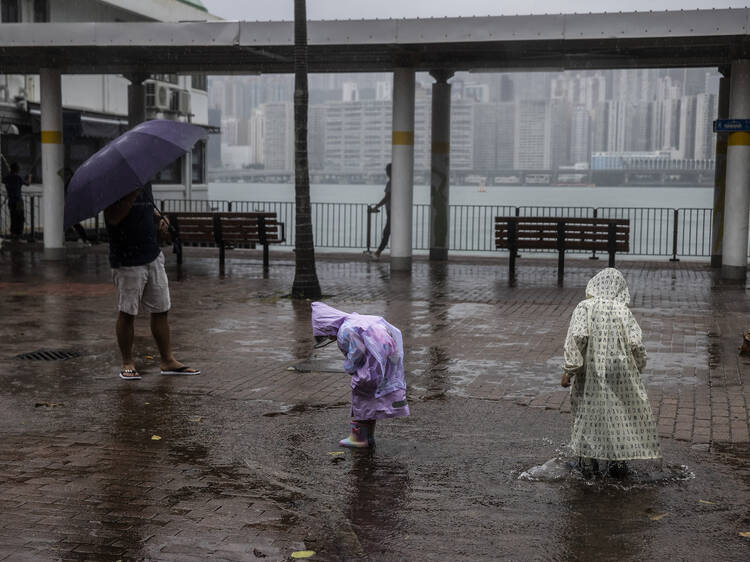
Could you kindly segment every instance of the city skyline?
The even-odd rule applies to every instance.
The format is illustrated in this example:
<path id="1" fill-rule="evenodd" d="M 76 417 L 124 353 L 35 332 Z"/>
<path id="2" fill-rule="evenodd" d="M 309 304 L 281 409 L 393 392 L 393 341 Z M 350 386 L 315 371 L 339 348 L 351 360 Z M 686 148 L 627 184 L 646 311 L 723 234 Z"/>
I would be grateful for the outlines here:
<path id="1" fill-rule="evenodd" d="M 546 169 L 590 165 L 592 153 L 668 151 L 670 160 L 711 160 L 716 146 L 711 126 L 718 107 L 718 72 L 714 69 L 641 69 L 545 73 L 483 74 L 457 73 L 452 79 L 451 169 L 491 173 L 511 169 Z M 390 158 L 391 74 L 311 75 L 310 79 L 310 147 L 312 168 L 332 172 L 378 171 Z M 255 77 L 212 77 L 209 82 L 209 105 L 221 109 L 225 167 L 257 166 L 273 169 L 291 169 L 291 110 L 292 84 L 290 76 L 272 75 Z M 430 169 L 431 77 L 420 72 L 415 103 L 415 169 Z M 217 167 L 216 159 L 208 165 Z"/>

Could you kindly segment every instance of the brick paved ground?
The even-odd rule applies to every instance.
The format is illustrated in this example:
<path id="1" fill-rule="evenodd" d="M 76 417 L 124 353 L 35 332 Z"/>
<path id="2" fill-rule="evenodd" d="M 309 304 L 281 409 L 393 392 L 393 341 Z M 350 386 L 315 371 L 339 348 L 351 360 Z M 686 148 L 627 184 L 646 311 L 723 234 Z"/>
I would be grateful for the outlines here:
<path id="1" fill-rule="evenodd" d="M 170 314 L 177 357 L 204 370 L 200 377 L 169 379 L 157 376 L 156 352 L 144 319 L 137 324 L 136 350 L 145 380 L 125 384 L 117 379 L 118 361 L 113 339 L 113 291 L 103 250 L 94 248 L 59 264 L 42 262 L 38 253 L 0 254 L 0 380 L 0 408 L 6 413 L 0 423 L 0 560 L 147 558 L 152 559 L 282 559 L 307 543 L 301 526 L 291 525 L 297 516 L 273 496 L 292 492 L 283 474 L 259 476 L 261 468 L 239 462 L 233 438 L 220 435 L 232 425 L 230 412 L 245 409 L 265 424 L 288 412 L 346 407 L 350 391 L 336 351 L 329 347 L 312 354 L 308 304 L 287 298 L 295 268 L 286 255 L 273 255 L 270 275 L 263 277 L 256 253 L 231 253 L 225 278 L 218 278 L 215 251 L 188 248 L 181 272 L 168 257 L 174 308 Z M 568 260 L 564 288 L 557 288 L 554 261 L 521 259 L 517 286 L 509 288 L 504 260 L 471 259 L 436 265 L 417 259 L 411 275 L 391 275 L 387 263 L 365 261 L 358 256 L 318 256 L 318 271 L 326 301 L 342 309 L 384 315 L 404 332 L 410 399 L 414 405 L 443 397 L 502 402 L 568 413 L 567 391 L 558 388 L 563 342 L 571 312 L 582 296 L 586 282 L 604 262 Z M 624 261 L 619 264 L 630 285 L 633 311 L 643 330 L 649 361 L 645 377 L 662 438 L 686 442 L 702 452 L 724 444 L 745 444 L 750 440 L 748 362 L 736 353 L 750 310 L 747 287 L 719 282 L 704 264 Z M 15 355 L 39 349 L 77 349 L 83 356 L 60 362 L 21 361 Z M 569 419 L 559 416 L 563 433 Z M 200 446 L 202 440 L 222 447 Z"/>

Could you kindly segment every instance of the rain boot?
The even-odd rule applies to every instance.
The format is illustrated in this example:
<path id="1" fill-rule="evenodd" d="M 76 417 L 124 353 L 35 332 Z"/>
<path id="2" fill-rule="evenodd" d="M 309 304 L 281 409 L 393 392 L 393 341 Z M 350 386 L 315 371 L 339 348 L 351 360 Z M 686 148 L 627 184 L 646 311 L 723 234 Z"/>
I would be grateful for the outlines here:
<path id="1" fill-rule="evenodd" d="M 609 464 L 608 471 L 608 475 L 614 478 L 623 479 L 628 476 L 629 470 L 628 465 L 623 461 L 613 461 Z"/>
<path id="2" fill-rule="evenodd" d="M 366 448 L 374 446 L 374 429 L 375 421 L 363 421 L 351 420 L 351 433 L 347 438 L 339 441 L 340 446 L 351 448 Z"/>

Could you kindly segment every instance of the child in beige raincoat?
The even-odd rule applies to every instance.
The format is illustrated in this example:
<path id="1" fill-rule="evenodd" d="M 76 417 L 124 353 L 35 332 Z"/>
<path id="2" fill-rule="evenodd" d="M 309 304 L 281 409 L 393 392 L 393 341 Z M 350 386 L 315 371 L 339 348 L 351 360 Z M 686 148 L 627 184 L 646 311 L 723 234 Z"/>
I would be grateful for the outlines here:
<path id="1" fill-rule="evenodd" d="M 586 299 L 578 304 L 573 313 L 564 346 L 564 363 L 561 384 L 565 388 L 573 382 L 570 396 L 571 404 L 572 426 L 570 446 L 573 454 L 579 458 L 584 470 L 604 471 L 614 476 L 623 476 L 628 472 L 624 461 L 661 458 L 656 427 L 641 375 L 646 363 L 646 354 L 642 341 L 641 329 L 628 308 L 630 297 L 626 281 L 620 272 L 612 267 L 601 271 L 590 280 L 586 288 Z"/>

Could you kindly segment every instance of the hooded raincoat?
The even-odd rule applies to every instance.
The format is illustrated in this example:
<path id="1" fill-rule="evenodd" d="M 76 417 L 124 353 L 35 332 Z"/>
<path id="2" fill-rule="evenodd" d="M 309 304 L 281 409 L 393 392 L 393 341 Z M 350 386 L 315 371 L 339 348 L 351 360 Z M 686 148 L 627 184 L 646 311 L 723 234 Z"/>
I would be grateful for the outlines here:
<path id="1" fill-rule="evenodd" d="M 344 368 L 352 376 L 351 418 L 357 420 L 368 420 L 409 416 L 409 410 L 406 400 L 406 388 L 403 363 L 403 346 L 401 332 L 381 317 L 340 311 L 321 302 L 312 302 L 312 327 L 314 336 L 336 336 L 338 347 L 345 356 Z"/>
<path id="2" fill-rule="evenodd" d="M 586 299 L 577 305 L 571 319 L 564 347 L 564 372 L 574 377 L 571 392 L 572 429 L 570 447 L 574 455 L 588 458 L 612 460 L 652 459 L 661 457 L 656 427 L 641 375 L 646 363 L 646 354 L 642 341 L 642 331 L 628 307 L 630 296 L 626 281 L 620 272 L 612 267 L 601 271 L 590 280 L 586 288 Z"/>

